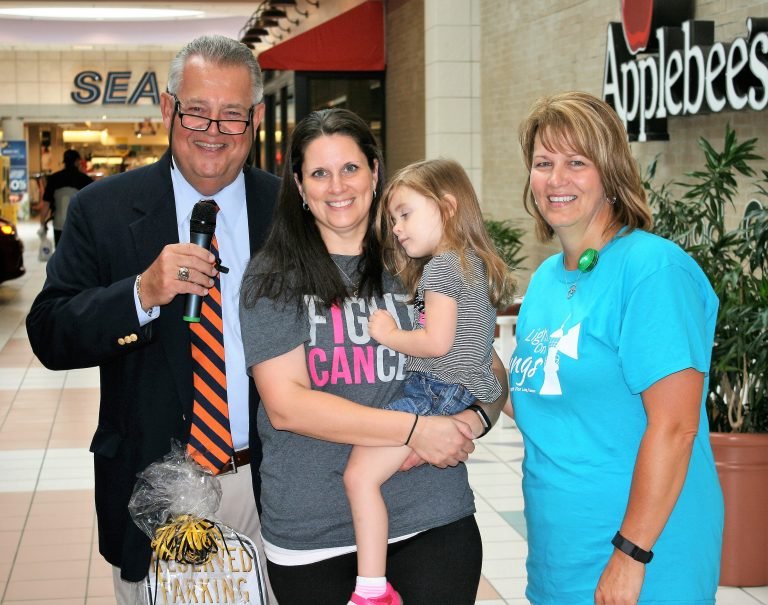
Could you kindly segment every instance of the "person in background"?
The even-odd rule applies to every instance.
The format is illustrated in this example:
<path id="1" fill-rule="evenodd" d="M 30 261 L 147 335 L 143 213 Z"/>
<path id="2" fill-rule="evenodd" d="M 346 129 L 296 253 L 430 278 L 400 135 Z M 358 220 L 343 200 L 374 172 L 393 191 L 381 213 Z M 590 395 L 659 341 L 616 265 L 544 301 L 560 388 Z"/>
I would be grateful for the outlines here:
<path id="1" fill-rule="evenodd" d="M 503 392 L 492 370 L 492 350 L 497 306 L 511 295 L 511 283 L 505 263 L 497 254 L 485 228 L 478 200 L 468 176 L 457 162 L 444 159 L 420 161 L 400 170 L 387 185 L 377 218 L 387 271 L 400 277 L 414 305 L 413 330 L 403 330 L 385 309 L 375 310 L 368 321 L 369 336 L 394 350 L 408 355 L 403 397 L 389 403 L 385 408 L 414 413 L 414 427 L 422 415 L 452 415 L 469 408 L 484 414 L 477 402 L 493 403 Z M 395 447 L 354 446 L 344 476 L 355 528 L 359 578 L 351 602 L 360 605 L 377 602 L 373 598 L 396 592 L 385 579 L 388 524 L 387 511 L 380 488 L 400 467 L 410 452 L 407 446 Z"/>
<path id="2" fill-rule="evenodd" d="M 625 129 L 613 109 L 600 99 L 586 93 L 569 92 L 537 100 L 520 127 L 520 141 L 529 179 L 524 192 L 524 207 L 535 220 L 538 239 L 544 243 L 556 236 L 563 250 L 544 261 L 532 277 L 519 314 L 516 349 L 510 361 L 510 388 L 515 418 L 524 438 L 523 488 L 528 536 L 528 599 L 535 605 L 619 605 L 639 603 L 713 604 L 717 587 L 723 523 L 723 502 L 709 441 L 708 425 L 704 408 L 718 300 L 700 267 L 679 246 L 650 233 L 651 216 L 637 165 L 632 156 Z"/>
<path id="3" fill-rule="evenodd" d="M 78 151 L 74 149 L 69 149 L 64 152 L 63 157 L 64 168 L 47 177 L 41 205 L 40 222 L 44 228 L 47 224 L 48 220 L 53 219 L 54 243 L 58 246 L 67 217 L 68 207 L 73 195 L 94 181 L 92 178 L 82 172 L 80 168 L 81 157 Z"/>
<path id="4" fill-rule="evenodd" d="M 41 145 L 40 164 L 40 168 L 41 172 L 46 174 L 51 172 L 51 164 L 52 156 L 49 145 Z"/>
<path id="5" fill-rule="evenodd" d="M 245 164 L 263 113 L 261 71 L 251 51 L 243 44 L 222 36 L 203 36 L 187 44 L 171 63 L 167 91 L 161 95 L 161 110 L 171 147 L 157 163 L 100 180 L 73 197 L 60 247 L 47 266 L 47 279 L 27 318 L 27 329 L 34 352 L 46 367 L 57 370 L 99 366 L 101 390 L 99 422 L 90 448 L 94 455 L 96 504 L 100 553 L 114 566 L 117 603 L 132 604 L 133 584 L 147 576 L 151 552 L 149 539 L 131 520 L 127 507 L 138 473 L 170 451 L 172 438 L 187 444 L 200 428 L 196 411 L 199 394 L 197 374 L 193 385 L 192 326 L 182 319 L 187 295 L 194 294 L 220 304 L 223 320 L 225 383 L 219 387 L 231 434 L 227 464 L 211 470 L 221 478 L 222 498 L 216 518 L 260 544 L 256 499 L 260 456 L 258 436 L 249 429 L 249 419 L 258 407 L 258 396 L 245 371 L 240 334 L 238 300 L 241 278 L 250 257 L 266 238 L 280 179 Z M 218 274 L 214 253 L 189 242 L 192 209 L 199 201 L 213 199 L 218 207 L 215 234 L 221 259 L 230 272 Z M 221 285 L 213 295 L 217 276 Z"/>
<path id="6" fill-rule="evenodd" d="M 119 172 L 122 173 L 135 168 L 140 165 L 138 160 L 136 151 L 131 148 L 122 158 L 121 163 L 119 168 Z"/>
<path id="7" fill-rule="evenodd" d="M 271 582 L 280 605 L 345 604 L 355 588 L 356 557 L 353 523 L 342 477 L 352 445 L 400 447 L 405 443 L 427 463 L 394 475 L 382 490 L 390 514 L 387 568 L 392 581 L 408 605 L 470 605 L 475 602 L 482 564 L 482 545 L 474 514 L 474 501 L 463 462 L 474 448 L 472 439 L 486 431 L 480 415 L 471 409 L 452 416 L 426 416 L 415 425 L 413 413 L 380 409 L 401 394 L 406 357 L 376 341 L 368 331 L 368 316 L 376 309 L 387 309 L 402 328 L 411 329 L 407 294 L 382 264 L 382 251 L 375 232 L 376 214 L 381 198 L 384 171 L 380 151 L 368 125 L 347 109 L 330 109 L 311 113 L 296 125 L 289 148 L 273 231 L 260 254 L 251 262 L 242 285 L 241 318 L 245 359 L 263 401 L 258 414 L 258 429 L 263 445 L 262 484 L 262 530 Z M 480 404 L 492 421 L 496 419 L 507 393 L 494 404 Z M 381 605 L 397 603 L 390 595 L 371 601 Z M 496 377 L 504 381 L 504 368 L 495 357 Z M 404 467 L 413 466 L 413 456 Z"/>

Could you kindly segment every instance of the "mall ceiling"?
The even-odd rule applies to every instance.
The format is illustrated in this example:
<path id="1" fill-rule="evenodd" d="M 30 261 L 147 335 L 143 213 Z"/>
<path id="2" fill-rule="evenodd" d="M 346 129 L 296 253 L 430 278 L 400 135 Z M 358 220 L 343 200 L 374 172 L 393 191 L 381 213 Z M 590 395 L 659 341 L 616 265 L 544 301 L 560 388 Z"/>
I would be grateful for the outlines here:
<path id="1" fill-rule="evenodd" d="M 0 50 L 34 50 L 111 49 L 143 49 L 176 50 L 187 41 L 201 34 L 222 34 L 235 38 L 247 20 L 259 4 L 259 0 L 241 1 L 176 2 L 139 0 L 84 2 L 61 0 L 44 2 L 16 2 L 0 1 L 0 9 L 56 7 L 67 7 L 93 9 L 105 7 L 171 9 L 200 11 L 201 15 L 153 20 L 83 20 L 0 16 Z"/>

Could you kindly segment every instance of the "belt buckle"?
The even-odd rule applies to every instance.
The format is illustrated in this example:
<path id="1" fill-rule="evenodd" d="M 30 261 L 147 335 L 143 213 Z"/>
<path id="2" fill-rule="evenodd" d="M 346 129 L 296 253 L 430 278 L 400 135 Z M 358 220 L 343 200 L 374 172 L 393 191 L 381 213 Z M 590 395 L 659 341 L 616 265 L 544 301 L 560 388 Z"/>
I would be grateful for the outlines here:
<path id="1" fill-rule="evenodd" d="M 235 474 L 238 472 L 236 463 L 235 452 L 233 452 L 229 460 L 228 464 L 229 468 L 225 466 L 218 475 L 220 476 L 222 475 Z"/>

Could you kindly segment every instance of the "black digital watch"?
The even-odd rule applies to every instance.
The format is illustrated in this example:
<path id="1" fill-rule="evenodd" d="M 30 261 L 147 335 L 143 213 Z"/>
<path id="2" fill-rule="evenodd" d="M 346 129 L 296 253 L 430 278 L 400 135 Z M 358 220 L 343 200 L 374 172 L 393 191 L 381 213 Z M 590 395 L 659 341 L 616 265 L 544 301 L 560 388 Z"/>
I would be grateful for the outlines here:
<path id="1" fill-rule="evenodd" d="M 653 557 L 653 552 L 644 550 L 627 539 L 618 531 L 617 531 L 611 542 L 615 547 L 635 560 L 644 564 L 649 563 Z"/>

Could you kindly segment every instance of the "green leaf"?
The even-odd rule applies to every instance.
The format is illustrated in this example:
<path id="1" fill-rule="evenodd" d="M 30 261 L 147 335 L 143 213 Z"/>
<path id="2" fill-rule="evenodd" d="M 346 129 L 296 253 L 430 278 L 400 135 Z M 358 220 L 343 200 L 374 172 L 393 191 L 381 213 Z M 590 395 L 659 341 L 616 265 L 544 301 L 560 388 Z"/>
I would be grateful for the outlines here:
<path id="1" fill-rule="evenodd" d="M 498 220 L 485 217 L 484 221 L 486 229 L 500 256 L 511 270 L 518 268 L 524 268 L 520 265 L 527 257 L 520 254 L 522 247 L 522 238 L 525 232 L 524 229 L 517 227 L 509 220 Z"/>
<path id="2" fill-rule="evenodd" d="M 768 170 L 762 169 L 760 179 L 754 183 L 755 190 L 762 199 L 762 207 L 751 208 L 737 225 L 731 226 L 732 220 L 726 221 L 727 210 L 735 208 L 734 200 L 739 193 L 738 175 L 751 177 L 757 174 L 750 163 L 764 159 L 756 153 L 757 139 L 738 140 L 735 130 L 727 124 L 721 152 L 703 137 L 697 142 L 703 154 L 703 169 L 685 173 L 688 180 L 655 186 L 653 180 L 657 172 L 658 156 L 646 167 L 643 181 L 654 216 L 654 231 L 677 243 L 695 259 L 707 276 L 720 301 L 710 373 L 707 411 L 711 430 L 725 431 L 768 432 L 768 207 Z M 731 424 L 732 411 L 740 407 L 744 417 L 742 424 Z"/>

